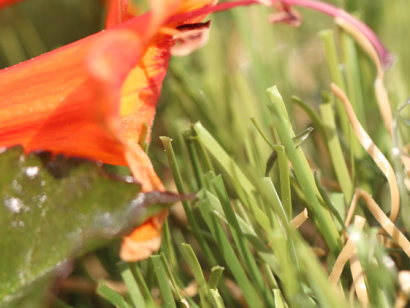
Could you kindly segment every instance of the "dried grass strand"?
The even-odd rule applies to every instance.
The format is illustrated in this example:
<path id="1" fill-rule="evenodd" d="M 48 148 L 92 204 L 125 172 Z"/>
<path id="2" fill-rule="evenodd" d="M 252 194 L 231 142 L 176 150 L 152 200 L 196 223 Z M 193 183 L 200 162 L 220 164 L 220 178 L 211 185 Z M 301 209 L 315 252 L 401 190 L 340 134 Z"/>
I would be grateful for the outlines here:
<path id="1" fill-rule="evenodd" d="M 357 248 L 355 248 L 351 257 L 350 258 L 350 266 L 352 274 L 356 294 L 359 300 L 363 307 L 368 307 L 369 303 L 369 299 L 367 290 L 365 282 L 362 268 L 360 262 Z M 364 226 L 365 219 L 359 216 L 356 216 L 354 226 L 356 230 Z"/>
<path id="2" fill-rule="evenodd" d="M 395 222 L 398 216 L 400 209 L 400 199 L 399 190 L 396 177 L 394 171 L 392 167 L 386 158 L 377 147 L 363 128 L 359 122 L 347 97 L 345 93 L 338 87 L 333 83 L 331 85 L 331 90 L 340 100 L 344 105 L 345 109 L 354 131 L 359 140 L 365 149 L 370 155 L 387 178 L 389 184 L 391 196 L 391 211 L 389 219 L 393 222 Z"/>
<path id="3" fill-rule="evenodd" d="M 308 217 L 308 212 L 306 208 L 304 208 L 304 210 L 299 214 L 295 217 L 294 217 L 290 223 L 290 226 L 296 229 L 297 228 L 298 228 L 305 222 Z"/>
<path id="4" fill-rule="evenodd" d="M 335 20 L 336 24 L 342 28 L 352 36 L 363 50 L 370 58 L 373 62 L 377 70 L 377 74 L 374 86 L 375 87 L 376 95 L 380 111 L 382 117 L 386 127 L 392 136 L 392 126 L 393 116 L 389 101 L 388 96 L 386 89 L 384 85 L 384 70 L 379 57 L 375 49 L 363 33 L 359 31 L 356 27 L 344 19 L 336 17 Z"/>
<path id="5" fill-rule="evenodd" d="M 356 194 L 365 201 L 368 208 L 373 215 L 376 219 L 386 231 L 398 244 L 410 258 L 410 243 L 407 239 L 394 224 L 386 215 L 380 208 L 376 202 L 373 199 L 370 194 L 365 191 L 361 189 L 356 189 Z"/>
<path id="6" fill-rule="evenodd" d="M 346 244 L 343 248 L 335 262 L 333 269 L 328 279 L 329 283 L 335 286 L 338 282 L 342 273 L 344 266 L 349 259 L 352 255 L 354 251 L 356 242 L 358 241 L 360 236 L 359 234 L 363 228 L 366 221 L 366 219 L 360 216 L 355 216 L 355 230 L 353 234 L 349 238 Z"/>

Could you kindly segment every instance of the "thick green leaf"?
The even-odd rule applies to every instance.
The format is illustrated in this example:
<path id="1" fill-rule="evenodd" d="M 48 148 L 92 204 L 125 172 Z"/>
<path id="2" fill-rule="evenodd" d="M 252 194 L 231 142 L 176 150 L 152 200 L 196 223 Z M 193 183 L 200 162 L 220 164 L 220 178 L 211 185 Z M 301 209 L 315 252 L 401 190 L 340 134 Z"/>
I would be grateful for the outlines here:
<path id="1" fill-rule="evenodd" d="M 137 225 L 155 212 L 147 205 L 156 204 L 168 204 L 179 200 L 180 196 L 155 192 L 139 195 L 140 186 L 134 182 L 132 177 L 121 178 L 106 173 L 100 165 L 94 162 L 76 159 L 67 159 L 60 155 L 52 159 L 48 153 L 30 154 L 25 158 L 22 147 L 12 147 L 0 153 L 0 189 L 1 193 L 0 220 L 0 306 L 28 292 L 32 283 L 52 273 L 57 268 L 64 269 L 64 261 L 104 243 L 129 231 L 132 227 Z"/>

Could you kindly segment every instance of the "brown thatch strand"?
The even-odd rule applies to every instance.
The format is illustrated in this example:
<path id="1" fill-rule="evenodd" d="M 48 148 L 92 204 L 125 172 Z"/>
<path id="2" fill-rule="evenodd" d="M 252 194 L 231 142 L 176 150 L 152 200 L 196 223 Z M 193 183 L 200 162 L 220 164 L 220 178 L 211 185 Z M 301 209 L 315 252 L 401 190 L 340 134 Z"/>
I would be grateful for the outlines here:
<path id="1" fill-rule="evenodd" d="M 304 223 L 308 217 L 308 212 L 306 208 L 302 211 L 302 212 L 295 217 L 294 217 L 290 223 L 290 226 L 296 229 Z"/>
<path id="2" fill-rule="evenodd" d="M 383 66 L 377 53 L 373 46 L 365 36 L 356 28 L 352 24 L 345 20 L 341 18 L 335 18 L 336 25 L 338 25 L 351 35 L 361 47 L 363 50 L 370 58 L 374 64 L 377 72 L 376 80 L 374 85 L 379 108 L 382 117 L 386 127 L 392 137 L 392 129 L 393 117 L 391 108 L 386 88 L 384 84 L 384 74 L 385 72 Z M 403 156 L 402 161 L 406 169 L 407 174 L 410 176 L 410 158 Z"/>
<path id="3" fill-rule="evenodd" d="M 359 300 L 363 307 L 368 307 L 369 303 L 369 299 L 365 282 L 362 268 L 360 262 L 357 248 L 355 248 L 351 257 L 350 258 L 350 266 L 354 283 L 356 293 Z M 355 229 L 362 229 L 366 220 L 360 216 L 355 216 L 355 220 L 354 225 Z"/>
<path id="4" fill-rule="evenodd" d="M 343 270 L 345 264 L 353 254 L 355 247 L 356 242 L 360 239 L 360 233 L 365 223 L 366 219 L 357 215 L 355 218 L 355 232 L 350 235 L 349 239 L 336 260 L 332 271 L 330 275 L 328 280 L 331 284 L 336 285 L 339 280 Z"/>
<path id="5" fill-rule="evenodd" d="M 384 78 L 384 70 L 379 57 L 376 51 L 373 46 L 365 36 L 355 27 L 350 23 L 344 19 L 340 18 L 335 18 L 335 22 L 353 37 L 363 50 L 369 56 L 373 62 L 376 68 L 377 72 L 377 76 L 375 82 L 375 87 L 376 95 L 380 111 L 384 122 L 391 136 L 392 134 L 392 125 L 393 117 L 387 93 L 383 80 Z"/>
<path id="6" fill-rule="evenodd" d="M 387 232 L 400 246 L 410 258 L 410 243 L 407 239 L 399 230 L 394 224 L 384 213 L 377 204 L 367 192 L 361 189 L 356 189 L 356 194 L 365 201 L 368 208 L 376 219 Z"/>
<path id="7" fill-rule="evenodd" d="M 377 147 L 363 128 L 359 122 L 347 97 L 345 93 L 338 87 L 332 82 L 331 87 L 332 92 L 340 99 L 344 105 L 346 112 L 351 123 L 353 129 L 356 135 L 363 146 L 373 159 L 381 170 L 385 175 L 388 181 L 390 189 L 391 197 L 391 211 L 389 219 L 393 222 L 395 222 L 398 216 L 400 208 L 400 199 L 398 186 L 396 177 L 393 169 L 390 164 L 386 158 Z"/>

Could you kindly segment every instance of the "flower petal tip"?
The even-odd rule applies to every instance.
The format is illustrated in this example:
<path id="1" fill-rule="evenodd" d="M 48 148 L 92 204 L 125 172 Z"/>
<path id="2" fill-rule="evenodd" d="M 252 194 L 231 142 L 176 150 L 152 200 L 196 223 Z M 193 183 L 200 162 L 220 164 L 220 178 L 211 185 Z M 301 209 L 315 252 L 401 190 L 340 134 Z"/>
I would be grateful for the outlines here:
<path id="1" fill-rule="evenodd" d="M 162 227 L 168 215 L 168 211 L 166 210 L 153 217 L 137 228 L 133 230 L 131 234 L 123 238 L 120 250 L 120 257 L 122 261 L 129 262 L 137 262 L 148 258 L 154 253 L 159 250 L 161 243 L 161 239 Z"/>

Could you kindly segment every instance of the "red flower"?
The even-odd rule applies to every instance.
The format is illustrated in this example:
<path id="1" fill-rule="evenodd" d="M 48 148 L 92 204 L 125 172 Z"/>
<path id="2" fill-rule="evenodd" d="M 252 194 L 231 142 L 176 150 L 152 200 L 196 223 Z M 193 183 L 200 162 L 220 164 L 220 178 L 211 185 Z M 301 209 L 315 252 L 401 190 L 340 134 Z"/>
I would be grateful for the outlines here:
<path id="1" fill-rule="evenodd" d="M 199 22 L 206 15 L 198 15 L 171 23 L 166 22 L 173 15 L 204 7 L 212 4 L 212 0 L 194 1 L 160 1 L 149 13 L 133 18 L 127 11 L 128 0 L 121 0 L 110 10 L 117 10 L 117 22 L 111 13 L 107 23 L 111 28 L 25 62 L 0 71 L 0 146 L 7 147 L 20 144 L 29 152 L 39 149 L 97 160 L 111 164 L 129 166 L 136 180 L 140 182 L 144 191 L 149 191 L 154 189 L 163 190 L 163 185 L 153 170 L 150 160 L 138 144 L 141 128 L 144 122 L 152 126 L 156 106 L 174 42 L 173 36 L 161 33 L 163 28 L 168 33 L 178 26 Z M 157 217 L 151 220 L 154 230 L 160 228 L 163 220 Z M 127 260 L 133 257 L 122 254 Z M 138 237 L 134 234 L 133 239 L 138 241 Z"/>

